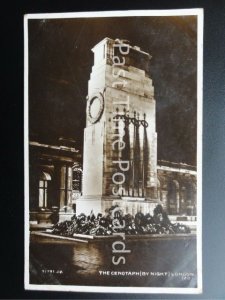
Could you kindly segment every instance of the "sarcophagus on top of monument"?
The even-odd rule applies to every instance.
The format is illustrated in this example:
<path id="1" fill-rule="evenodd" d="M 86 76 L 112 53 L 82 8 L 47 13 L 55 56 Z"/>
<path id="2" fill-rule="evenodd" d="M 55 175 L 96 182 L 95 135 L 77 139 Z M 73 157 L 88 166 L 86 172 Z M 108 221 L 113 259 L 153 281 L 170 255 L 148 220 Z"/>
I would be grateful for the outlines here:
<path id="1" fill-rule="evenodd" d="M 105 38 L 92 49 L 94 53 L 94 63 L 88 84 L 88 90 L 86 116 L 86 127 L 84 131 L 83 176 L 83 195 L 77 202 L 77 213 L 88 213 L 92 210 L 96 213 L 101 212 L 115 204 L 122 206 L 126 213 L 134 214 L 138 211 L 145 213 L 153 210 L 157 201 L 157 137 L 155 121 L 155 108 L 154 89 L 150 75 L 150 55 L 136 46 L 131 46 L 129 41 Z"/>

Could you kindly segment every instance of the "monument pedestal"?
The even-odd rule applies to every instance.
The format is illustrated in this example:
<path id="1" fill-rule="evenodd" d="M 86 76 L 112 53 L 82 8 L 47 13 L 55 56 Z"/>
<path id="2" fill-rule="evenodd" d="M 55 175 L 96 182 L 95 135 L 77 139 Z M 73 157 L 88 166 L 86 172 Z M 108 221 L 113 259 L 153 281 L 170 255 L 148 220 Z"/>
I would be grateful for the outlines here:
<path id="1" fill-rule="evenodd" d="M 106 210 L 114 205 L 115 201 L 119 201 L 121 199 L 111 196 L 102 196 L 98 195 L 100 196 L 83 196 L 80 198 L 76 200 L 76 214 L 78 215 L 82 213 L 84 213 L 87 215 L 88 215 L 92 212 L 91 211 L 97 216 L 98 213 L 100 213 L 104 214 Z"/>
<path id="2" fill-rule="evenodd" d="M 122 197 L 122 199 L 114 201 L 114 205 L 119 205 L 125 214 L 130 214 L 134 216 L 139 212 L 143 213 L 144 214 L 150 213 L 152 216 L 153 214 L 154 209 L 159 202 L 157 199 L 150 199 L 131 197 Z"/>
<path id="3" fill-rule="evenodd" d="M 120 197 L 106 196 L 94 196 L 90 197 L 84 196 L 77 200 L 76 208 L 77 206 L 76 214 L 78 215 L 82 213 L 89 215 L 92 210 L 96 217 L 98 213 L 104 214 L 106 210 L 116 205 L 120 207 L 124 214 L 130 214 L 134 216 L 136 213 L 141 212 L 144 214 L 150 213 L 152 216 L 155 207 L 160 202 L 156 199 L 149 199 L 133 197 L 124 197 L 118 198 Z"/>

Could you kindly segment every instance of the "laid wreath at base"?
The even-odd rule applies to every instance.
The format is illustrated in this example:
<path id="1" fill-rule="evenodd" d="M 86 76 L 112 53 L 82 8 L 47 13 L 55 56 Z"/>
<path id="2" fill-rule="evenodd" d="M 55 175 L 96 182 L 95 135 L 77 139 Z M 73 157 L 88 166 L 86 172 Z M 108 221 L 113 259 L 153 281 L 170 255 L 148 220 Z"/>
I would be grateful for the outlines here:
<path id="1" fill-rule="evenodd" d="M 161 205 L 157 205 L 152 216 L 148 212 L 145 216 L 142 212 L 138 212 L 135 216 L 128 214 L 123 215 L 123 211 L 117 209 L 117 213 L 115 215 L 112 213 L 114 209 L 119 206 L 114 206 L 109 209 L 104 216 L 99 213 L 96 217 L 92 211 L 87 217 L 84 213 L 77 216 L 75 214 L 71 219 L 71 221 L 60 222 L 53 226 L 54 227 L 50 230 L 53 234 L 71 237 L 75 234 L 79 234 L 101 236 L 109 236 L 115 233 L 122 232 L 128 235 L 153 234 L 171 234 L 184 233 L 186 234 L 191 232 L 189 227 L 185 225 L 177 223 L 174 224 L 170 222 L 167 213 L 163 209 Z"/>

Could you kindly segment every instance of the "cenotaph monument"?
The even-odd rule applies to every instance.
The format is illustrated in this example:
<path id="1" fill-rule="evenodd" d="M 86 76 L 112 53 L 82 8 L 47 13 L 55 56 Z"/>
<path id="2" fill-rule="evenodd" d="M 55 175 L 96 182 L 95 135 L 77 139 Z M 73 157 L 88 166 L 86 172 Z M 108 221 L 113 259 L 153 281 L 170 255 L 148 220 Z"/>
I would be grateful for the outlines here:
<path id="1" fill-rule="evenodd" d="M 84 130 L 83 169 L 83 184 L 82 197 L 76 201 L 77 214 L 82 213 L 89 214 L 92 210 L 95 214 L 102 213 L 113 205 L 119 205 L 127 213 L 135 214 L 139 211 L 145 213 L 152 212 L 158 202 L 157 195 L 157 146 L 156 117 L 154 93 L 154 88 L 150 74 L 150 54 L 143 51 L 137 46 L 132 46 L 129 41 L 116 39 L 105 38 L 92 48 L 94 55 L 94 63 L 88 84 L 88 92 L 86 108 L 86 126 Z"/>

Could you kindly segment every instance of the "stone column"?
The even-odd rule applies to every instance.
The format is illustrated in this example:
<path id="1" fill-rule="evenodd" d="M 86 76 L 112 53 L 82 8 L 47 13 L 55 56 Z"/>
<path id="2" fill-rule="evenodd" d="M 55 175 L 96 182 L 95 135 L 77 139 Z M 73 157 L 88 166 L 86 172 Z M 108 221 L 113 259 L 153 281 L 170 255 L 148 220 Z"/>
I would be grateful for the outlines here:
<path id="1" fill-rule="evenodd" d="M 164 189 L 162 190 L 161 191 L 161 198 L 163 209 L 165 209 L 168 213 L 168 205 L 167 201 L 168 203 L 167 197 L 168 191 Z"/>
<path id="2" fill-rule="evenodd" d="M 180 211 L 180 195 L 179 190 L 176 190 L 176 211 L 178 215 Z"/>
<path id="3" fill-rule="evenodd" d="M 59 197 L 59 201 L 60 209 L 67 205 L 66 200 L 65 190 L 66 184 L 65 180 L 66 178 L 66 166 L 61 166 L 60 171 L 60 184 L 59 191 L 60 189 Z"/>
<path id="4" fill-rule="evenodd" d="M 186 203 L 185 203 L 186 201 L 185 196 L 186 192 L 186 188 L 183 186 L 180 190 L 180 212 L 181 214 L 185 214 L 186 216 Z"/>
<path id="5" fill-rule="evenodd" d="M 72 166 L 67 166 L 67 205 L 71 207 L 72 207 Z"/>

